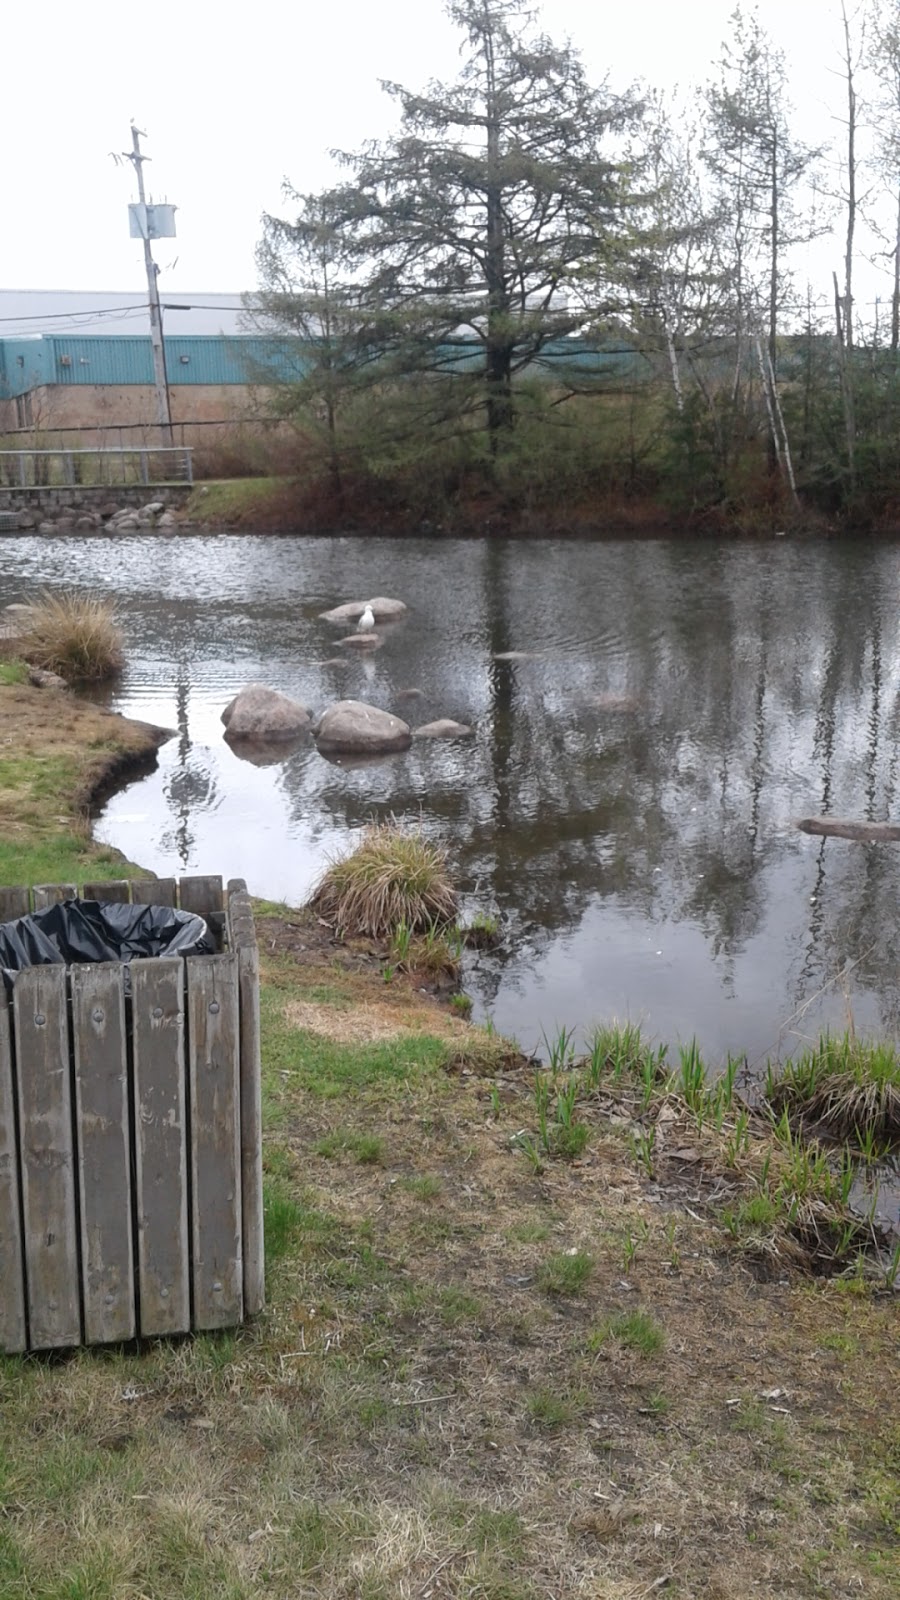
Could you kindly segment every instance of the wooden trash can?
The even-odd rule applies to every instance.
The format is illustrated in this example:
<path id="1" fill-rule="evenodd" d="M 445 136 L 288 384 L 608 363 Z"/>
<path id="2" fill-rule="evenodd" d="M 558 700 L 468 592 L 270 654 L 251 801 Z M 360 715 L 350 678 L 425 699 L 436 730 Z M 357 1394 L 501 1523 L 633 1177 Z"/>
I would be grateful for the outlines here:
<path id="1" fill-rule="evenodd" d="M 133 959 L 128 986 L 123 962 L 36 966 L 17 973 L 10 1000 L 0 987 L 0 1350 L 11 1353 L 89 1345 L 236 1326 L 264 1305 L 258 952 L 250 903 L 244 880 L 188 878 L 85 883 L 79 898 L 177 907 L 205 917 L 216 954 Z M 0 889 L 0 923 L 79 895 L 73 884 Z"/>

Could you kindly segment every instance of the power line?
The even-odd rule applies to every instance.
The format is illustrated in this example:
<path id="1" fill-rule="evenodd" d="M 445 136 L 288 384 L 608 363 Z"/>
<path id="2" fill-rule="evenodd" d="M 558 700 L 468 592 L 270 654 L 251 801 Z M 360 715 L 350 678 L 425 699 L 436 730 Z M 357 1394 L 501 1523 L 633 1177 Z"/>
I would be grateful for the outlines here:
<path id="1" fill-rule="evenodd" d="M 90 319 L 108 316 L 128 316 L 148 314 L 148 307 L 145 300 L 137 304 L 53 313 L 27 313 L 17 316 L 0 316 L 0 324 L 17 323 L 34 325 L 64 320 Z M 172 311 L 191 310 L 242 312 L 246 309 L 243 304 L 235 306 L 194 302 L 188 303 L 172 302 L 163 304 L 163 309 Z M 4 291 L 0 291 L 1 300 Z"/>

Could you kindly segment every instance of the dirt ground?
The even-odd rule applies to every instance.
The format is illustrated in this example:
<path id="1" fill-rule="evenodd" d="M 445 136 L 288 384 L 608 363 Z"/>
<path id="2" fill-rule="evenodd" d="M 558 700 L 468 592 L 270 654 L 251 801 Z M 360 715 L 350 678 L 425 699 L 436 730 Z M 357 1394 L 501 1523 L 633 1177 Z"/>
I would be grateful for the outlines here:
<path id="1" fill-rule="evenodd" d="M 775 1232 L 735 1236 L 724 1220 L 750 1173 L 718 1159 L 715 1143 L 674 1101 L 659 1110 L 651 1153 L 633 1095 L 601 1085 L 578 1105 L 586 1142 L 574 1158 L 539 1149 L 535 1067 L 513 1046 L 469 1027 L 430 977 L 398 971 L 377 943 L 340 944 L 312 913 L 257 905 L 261 949 L 268 1305 L 262 1318 L 235 1333 L 38 1360 L 0 1359 L 0 1600 L 624 1600 L 812 1600 L 900 1594 L 900 1375 L 898 1295 L 882 1274 L 850 1268 L 830 1276 Z M 17 873 L 54 827 L 70 834 L 86 797 L 116 762 L 152 753 L 154 740 L 56 692 L 4 686 L 0 803 Z M 80 840 L 85 867 L 98 868 L 86 835 Z"/>
<path id="2" fill-rule="evenodd" d="M 857 1277 L 816 1277 L 802 1255 L 775 1242 L 736 1249 L 719 1216 L 739 1181 L 714 1171 L 702 1140 L 676 1112 L 662 1122 L 652 1179 L 629 1148 L 634 1108 L 603 1093 L 586 1112 L 591 1137 L 578 1160 L 546 1159 L 537 1170 L 516 1143 L 521 1130 L 534 1126 L 533 1065 L 514 1053 L 493 1069 L 450 1053 L 440 1078 L 337 1096 L 296 1091 L 285 1076 L 271 1139 L 318 1213 L 336 1218 L 354 1265 L 305 1265 L 310 1308 L 293 1327 L 302 1340 L 295 1381 L 310 1385 L 310 1360 L 326 1363 L 332 1351 L 364 1366 L 373 1426 L 353 1443 L 334 1438 L 329 1474 L 335 1482 L 362 1481 L 381 1504 L 436 1474 L 449 1496 L 484 1498 L 514 1514 L 522 1548 L 505 1563 L 510 1588 L 476 1587 L 472 1554 L 449 1555 L 437 1574 L 442 1547 L 400 1564 L 397 1593 L 631 1596 L 665 1593 L 709 1597 L 892 1595 L 900 1585 L 898 1299 Z M 365 1046 L 423 1033 L 463 1038 L 470 1031 L 413 980 L 385 982 L 379 947 L 346 949 L 308 913 L 260 918 L 261 942 L 284 994 L 282 1023 L 301 1037 Z"/>

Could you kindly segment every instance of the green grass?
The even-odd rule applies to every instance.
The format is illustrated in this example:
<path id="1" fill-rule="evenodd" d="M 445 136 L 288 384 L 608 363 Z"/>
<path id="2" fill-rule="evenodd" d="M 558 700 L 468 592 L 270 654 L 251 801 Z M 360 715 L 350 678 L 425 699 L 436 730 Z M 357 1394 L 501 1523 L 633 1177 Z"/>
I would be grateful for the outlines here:
<path id="1" fill-rule="evenodd" d="M 440 1177 L 430 1174 L 425 1174 L 400 1179 L 399 1187 L 423 1200 L 434 1200 L 443 1193 L 444 1187 L 443 1181 Z"/>
<path id="2" fill-rule="evenodd" d="M 78 761 L 76 756 L 19 756 L 4 754 L 0 760 L 0 780 L 5 788 L 21 793 L 26 792 L 40 799 L 58 801 L 74 789 L 77 781 Z"/>
<path id="3" fill-rule="evenodd" d="M 574 1423 L 588 1408 L 591 1400 L 586 1390 L 580 1389 L 557 1389 L 546 1386 L 537 1389 L 529 1395 L 526 1403 L 528 1416 L 534 1425 L 547 1430 L 556 1430 Z"/>
<path id="4" fill-rule="evenodd" d="M 655 1391 L 647 1396 L 645 1410 L 652 1416 L 661 1418 L 669 1414 L 671 1407 L 671 1403 L 668 1397 L 660 1391 Z"/>
<path id="5" fill-rule="evenodd" d="M 613 1024 L 596 1028 L 588 1039 L 588 1055 L 585 1062 L 586 1075 L 591 1086 L 596 1089 L 606 1079 L 611 1079 L 614 1086 L 633 1083 L 661 1084 L 665 1076 L 666 1047 L 654 1048 L 643 1039 L 639 1025 L 634 1024 Z"/>
<path id="6" fill-rule="evenodd" d="M 545 1294 L 560 1297 L 577 1295 L 588 1283 L 593 1269 L 592 1257 L 582 1250 L 572 1253 L 558 1252 L 549 1256 L 541 1266 L 537 1275 L 538 1286 Z"/>
<path id="7" fill-rule="evenodd" d="M 26 664 L 17 660 L 0 660 L 0 685 L 15 685 L 27 682 L 28 676 L 28 668 Z"/>
<path id="8" fill-rule="evenodd" d="M 210 525 L 239 525 L 245 522 L 252 524 L 254 520 L 279 507 L 284 498 L 289 481 L 279 477 L 255 477 L 240 479 L 212 480 L 196 485 L 185 507 L 186 519 Z"/>
<path id="9" fill-rule="evenodd" d="M 436 1298 L 436 1306 L 441 1319 L 447 1326 L 452 1327 L 469 1322 L 477 1322 L 483 1315 L 483 1309 L 480 1301 L 474 1296 L 456 1287 L 451 1286 L 439 1289 Z"/>
<path id="10" fill-rule="evenodd" d="M 469 948 L 484 949 L 496 947 L 500 940 L 500 925 L 497 917 L 489 914 L 480 912 L 475 915 L 470 923 L 459 928 L 460 943 Z"/>
<path id="11" fill-rule="evenodd" d="M 25 843 L 0 838 L 0 885 L 21 885 L 73 883 L 80 888 L 85 881 L 98 881 L 147 876 L 144 870 L 126 861 L 115 850 L 92 846 L 84 837 L 70 833 L 59 833 Z"/>
<path id="12" fill-rule="evenodd" d="M 657 1354 L 664 1348 L 665 1340 L 663 1329 L 653 1316 L 641 1310 L 618 1314 L 606 1320 L 588 1338 L 588 1348 L 595 1353 L 612 1337 L 624 1347 L 646 1357 Z"/>
<path id="13" fill-rule="evenodd" d="M 265 1183 L 264 1188 L 264 1225 L 266 1260 L 270 1265 L 289 1253 L 301 1227 L 301 1211 L 293 1197 L 271 1183 Z"/>
<path id="14" fill-rule="evenodd" d="M 510 1559 L 517 1560 L 523 1558 L 527 1542 L 527 1532 L 519 1514 L 513 1510 L 501 1508 L 477 1507 L 467 1521 L 467 1534 L 473 1546 L 480 1551 L 498 1551 Z"/>
<path id="15" fill-rule="evenodd" d="M 294 1028 L 285 1017 L 283 996 L 279 991 L 264 987 L 261 994 L 261 1017 L 266 1039 L 264 1063 L 264 1090 L 273 1116 L 278 1120 L 279 1106 L 287 1094 L 291 1099 L 299 1088 L 319 1099 L 332 1099 L 370 1089 L 397 1086 L 437 1073 L 446 1065 L 451 1051 L 446 1041 L 425 1035 L 403 1036 L 367 1045 L 343 1045 L 309 1030 Z"/>
<path id="16" fill-rule="evenodd" d="M 462 993 L 458 993 L 450 996 L 450 1007 L 456 1014 L 466 1018 L 470 1017 L 473 1009 L 473 1001 L 469 995 Z"/>
<path id="17" fill-rule="evenodd" d="M 83 842 L 69 835 L 53 835 L 46 839 L 26 844 L 0 839 L 0 883 L 7 885 L 32 885 L 36 883 L 80 883 L 88 871 L 93 878 L 97 862 Z M 109 878 L 123 876 L 122 863 L 109 858 Z"/>
<path id="18" fill-rule="evenodd" d="M 786 1109 L 793 1119 L 798 1117 L 821 1124 L 840 1139 L 855 1137 L 861 1147 L 877 1155 L 900 1147 L 900 1059 L 893 1044 L 863 1041 L 848 1032 L 838 1036 L 824 1035 L 815 1046 L 779 1070 L 769 1067 L 765 1096 L 776 1115 Z"/>
<path id="19" fill-rule="evenodd" d="M 721 1220 L 733 1237 L 738 1238 L 770 1233 L 785 1218 L 785 1207 L 766 1190 L 762 1190 L 722 1209 Z"/>
<path id="20" fill-rule="evenodd" d="M 531 1220 L 527 1220 L 513 1226 L 509 1231 L 509 1236 L 512 1241 L 523 1244 L 544 1242 L 549 1236 L 550 1228 L 548 1224 Z"/>
<path id="21" fill-rule="evenodd" d="M 338 1130 L 322 1137 L 313 1146 L 314 1153 L 328 1159 L 343 1154 L 352 1155 L 361 1165 L 377 1165 L 382 1159 L 384 1152 L 384 1141 L 380 1136 L 344 1130 Z"/>
<path id="22" fill-rule="evenodd" d="M 833 1334 L 826 1334 L 821 1341 L 822 1348 L 833 1351 L 845 1358 L 849 1359 L 857 1354 L 859 1347 L 859 1341 L 854 1337 L 838 1333 Z"/>

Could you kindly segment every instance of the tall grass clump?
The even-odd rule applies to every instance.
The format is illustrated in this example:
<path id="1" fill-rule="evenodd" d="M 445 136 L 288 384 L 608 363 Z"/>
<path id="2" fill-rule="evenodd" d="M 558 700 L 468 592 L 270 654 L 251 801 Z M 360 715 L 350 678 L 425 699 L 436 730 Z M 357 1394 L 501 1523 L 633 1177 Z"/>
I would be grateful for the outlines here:
<path id="1" fill-rule="evenodd" d="M 71 591 L 52 592 L 44 590 L 30 605 L 20 648 L 24 658 L 34 666 L 56 673 L 68 682 L 101 681 L 115 675 L 125 663 L 122 636 L 113 607 L 108 600 L 96 594 Z"/>
<path id="2" fill-rule="evenodd" d="M 861 1041 L 849 1032 L 839 1036 L 824 1035 L 814 1047 L 786 1065 L 777 1075 L 770 1067 L 766 1087 L 766 1097 L 773 1111 L 819 1124 L 839 1139 L 855 1138 L 863 1149 L 873 1143 L 885 1152 L 900 1146 L 900 1061 L 892 1045 Z"/>
<path id="3" fill-rule="evenodd" d="M 331 860 L 309 901 L 324 919 L 345 934 L 388 938 L 399 928 L 425 933 L 453 921 L 457 907 L 457 897 L 449 875 L 444 847 L 425 838 L 420 830 L 407 828 L 392 820 L 367 826 L 360 843 L 348 854 Z"/>
<path id="4" fill-rule="evenodd" d="M 639 1025 L 627 1023 L 621 1025 L 613 1024 L 596 1028 L 587 1040 L 589 1052 L 585 1063 L 590 1089 L 597 1090 L 605 1080 L 611 1079 L 613 1087 L 618 1088 L 636 1083 L 643 1086 L 648 1100 L 653 1091 L 665 1081 L 666 1046 L 662 1046 L 654 1050 L 642 1037 Z"/>

